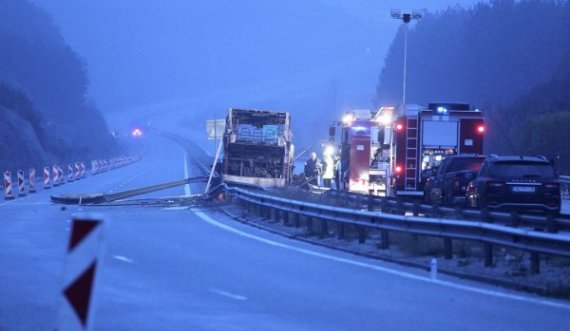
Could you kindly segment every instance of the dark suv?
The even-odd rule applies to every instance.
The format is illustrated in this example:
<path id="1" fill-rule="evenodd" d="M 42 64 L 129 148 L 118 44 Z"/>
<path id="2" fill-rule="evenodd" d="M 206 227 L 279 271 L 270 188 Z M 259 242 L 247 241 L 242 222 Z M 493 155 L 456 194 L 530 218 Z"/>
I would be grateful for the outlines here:
<path id="1" fill-rule="evenodd" d="M 483 156 L 448 156 L 443 161 L 435 173 L 430 177 L 426 178 L 426 183 L 424 189 L 424 196 L 427 201 L 449 205 L 456 203 L 464 204 L 466 188 L 469 182 L 475 178 L 480 169 L 481 165 L 486 158 Z"/>
<path id="2" fill-rule="evenodd" d="M 560 183 L 553 165 L 544 156 L 500 156 L 492 155 L 485 160 L 477 178 L 470 183 L 467 188 L 466 197 L 468 206 L 481 208 L 519 210 L 540 211 L 557 214 L 560 212 L 561 201 L 560 192 Z"/>

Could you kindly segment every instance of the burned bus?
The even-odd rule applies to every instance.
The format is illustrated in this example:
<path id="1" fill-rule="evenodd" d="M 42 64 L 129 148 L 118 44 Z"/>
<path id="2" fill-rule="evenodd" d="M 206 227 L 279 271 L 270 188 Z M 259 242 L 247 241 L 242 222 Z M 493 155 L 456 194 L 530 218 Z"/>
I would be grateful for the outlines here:
<path id="1" fill-rule="evenodd" d="M 291 142 L 292 135 L 290 127 L 290 114 L 286 112 L 244 109 L 235 109 L 231 108 L 228 113 L 223 141 L 224 153 L 222 165 L 222 181 L 229 182 L 256 185 L 264 187 L 283 187 L 290 182 L 292 174 L 292 164 L 294 148 Z"/>

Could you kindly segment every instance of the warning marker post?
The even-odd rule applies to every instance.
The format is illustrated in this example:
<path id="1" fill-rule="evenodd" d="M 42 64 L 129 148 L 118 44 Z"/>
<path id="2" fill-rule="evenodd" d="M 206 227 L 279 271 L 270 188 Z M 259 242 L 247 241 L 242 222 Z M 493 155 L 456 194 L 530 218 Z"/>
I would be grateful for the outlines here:
<path id="1" fill-rule="evenodd" d="M 52 169 L 53 171 L 53 186 L 58 186 L 60 185 L 59 174 L 58 167 L 57 165 L 53 165 Z"/>
<path id="2" fill-rule="evenodd" d="M 45 165 L 43 173 L 44 185 L 44 189 L 48 189 L 51 188 L 50 171 L 50 167 Z"/>
<path id="3" fill-rule="evenodd" d="M 71 233 L 67 250 L 63 280 L 62 296 L 56 331 L 66 331 L 91 330 L 93 322 L 95 284 L 97 273 L 100 268 L 102 257 L 103 235 L 103 221 L 96 217 L 74 217 L 72 221 Z"/>
<path id="4" fill-rule="evenodd" d="M 35 168 L 30 168 L 28 173 L 29 177 L 28 176 L 29 192 L 31 193 L 35 193 L 36 191 L 36 172 Z"/>
<path id="5" fill-rule="evenodd" d="M 4 174 L 4 179 L 5 195 L 5 199 L 9 200 L 10 199 L 14 199 L 14 195 L 12 183 L 12 179 L 11 177 L 12 175 L 10 171 L 5 171 Z"/>
<path id="6" fill-rule="evenodd" d="M 18 169 L 20 170 L 17 170 L 17 178 L 18 192 L 18 196 L 25 196 L 27 195 L 25 185 L 25 180 L 24 173 L 22 169 Z"/>

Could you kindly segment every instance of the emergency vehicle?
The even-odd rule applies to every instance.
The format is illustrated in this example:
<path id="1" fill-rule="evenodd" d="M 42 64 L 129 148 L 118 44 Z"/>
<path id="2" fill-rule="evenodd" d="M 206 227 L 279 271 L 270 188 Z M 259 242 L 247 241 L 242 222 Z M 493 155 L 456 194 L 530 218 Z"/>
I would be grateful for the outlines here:
<path id="1" fill-rule="evenodd" d="M 472 109 L 469 104 L 451 103 L 432 103 L 425 107 L 407 105 L 405 110 L 398 110 L 392 107 L 383 107 L 376 112 L 368 111 L 354 111 L 346 113 L 342 122 L 335 122 L 331 127 L 329 140 L 338 144 L 340 150 L 341 164 L 339 174 L 341 183 L 340 188 L 347 191 L 384 196 L 404 195 L 423 196 L 423 185 L 430 170 L 435 170 L 447 155 L 482 155 L 485 129 L 483 113 L 477 109 Z M 338 138 L 336 127 L 343 127 Z"/>
<path id="2" fill-rule="evenodd" d="M 393 186 L 397 195 L 423 195 L 422 183 L 425 179 L 426 170 L 437 168 L 446 156 L 453 155 L 483 155 L 483 140 L 485 132 L 485 127 L 483 113 L 477 109 L 471 109 L 469 104 L 445 103 L 430 103 L 426 109 L 419 107 L 407 107 L 405 112 L 399 115 L 393 127 L 394 133 L 394 179 Z"/>

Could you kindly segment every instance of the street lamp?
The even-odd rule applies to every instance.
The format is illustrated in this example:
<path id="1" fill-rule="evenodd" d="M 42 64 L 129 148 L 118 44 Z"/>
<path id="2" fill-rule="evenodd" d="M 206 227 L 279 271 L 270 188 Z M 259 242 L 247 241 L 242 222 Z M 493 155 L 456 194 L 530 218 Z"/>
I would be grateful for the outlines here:
<path id="1" fill-rule="evenodd" d="M 408 24 L 413 20 L 418 20 L 423 17 L 423 13 L 416 11 L 402 13 L 400 10 L 391 10 L 391 17 L 395 19 L 402 20 L 404 27 L 404 54 L 403 77 L 403 81 L 402 108 L 402 112 L 404 112 L 406 108 L 406 88 L 407 66 L 407 46 Z"/>

